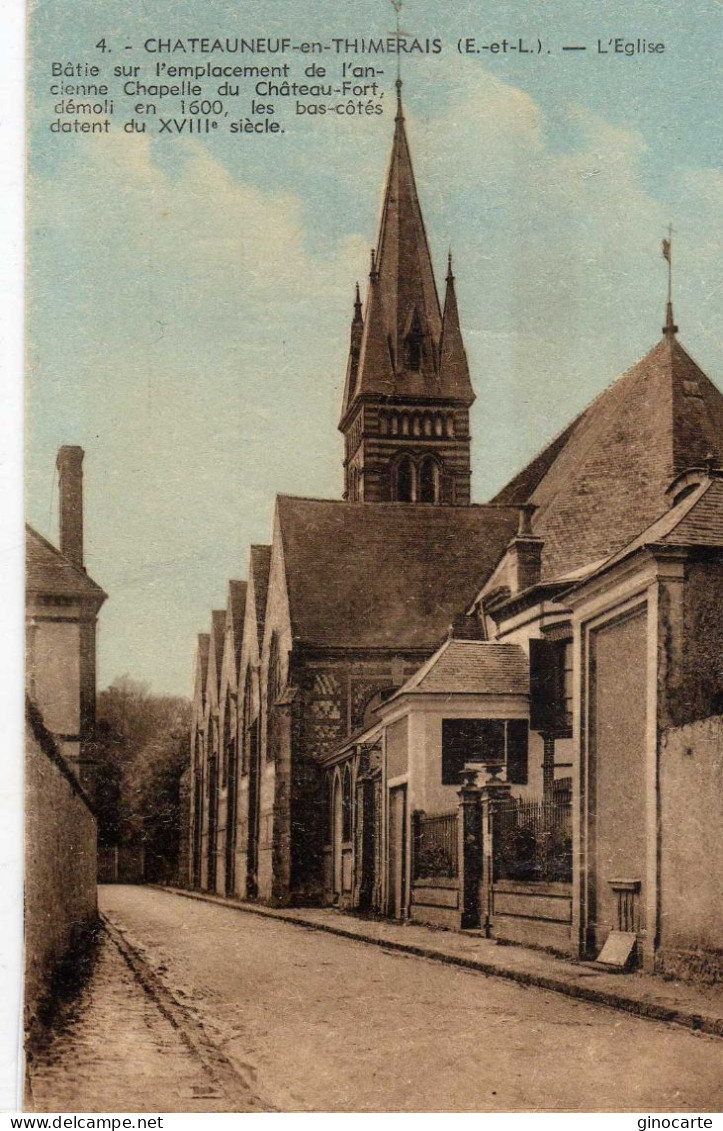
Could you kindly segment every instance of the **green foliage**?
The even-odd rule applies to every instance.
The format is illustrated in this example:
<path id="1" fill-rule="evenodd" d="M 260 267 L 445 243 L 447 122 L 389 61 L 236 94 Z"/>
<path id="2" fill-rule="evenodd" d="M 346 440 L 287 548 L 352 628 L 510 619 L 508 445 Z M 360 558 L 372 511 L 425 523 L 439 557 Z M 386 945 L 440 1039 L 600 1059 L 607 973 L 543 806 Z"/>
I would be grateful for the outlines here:
<path id="1" fill-rule="evenodd" d="M 191 707 L 187 699 L 152 695 L 148 686 L 125 675 L 117 679 L 99 695 L 97 752 L 98 770 L 96 798 L 99 817 L 99 838 L 102 845 L 144 845 L 151 872 L 155 868 L 160 872 L 176 858 L 182 817 L 179 796 L 180 780 L 188 761 L 188 741 Z"/>

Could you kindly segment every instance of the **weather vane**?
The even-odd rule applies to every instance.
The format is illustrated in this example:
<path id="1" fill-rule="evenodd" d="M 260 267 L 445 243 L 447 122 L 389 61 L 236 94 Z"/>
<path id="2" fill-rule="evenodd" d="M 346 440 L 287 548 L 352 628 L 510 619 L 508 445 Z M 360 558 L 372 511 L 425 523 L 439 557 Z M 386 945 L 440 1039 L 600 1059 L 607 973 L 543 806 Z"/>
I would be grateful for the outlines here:
<path id="1" fill-rule="evenodd" d="M 662 250 L 663 256 L 667 263 L 668 271 L 668 286 L 666 316 L 666 325 L 664 328 L 664 333 L 671 335 L 675 334 L 678 329 L 674 322 L 672 303 L 672 238 L 674 229 L 672 223 L 668 227 L 668 236 L 662 240 Z"/>
<path id="2" fill-rule="evenodd" d="M 663 255 L 668 265 L 668 302 L 672 302 L 672 243 L 673 227 L 671 222 L 668 227 L 668 239 L 664 238 L 662 242 L 662 247 Z"/>
<path id="3" fill-rule="evenodd" d="M 396 38 L 397 60 L 397 77 L 396 82 L 398 106 L 398 114 L 401 114 L 401 56 L 399 47 L 400 43 L 401 31 L 400 15 L 402 7 L 403 0 L 389 0 L 396 13 Z"/>

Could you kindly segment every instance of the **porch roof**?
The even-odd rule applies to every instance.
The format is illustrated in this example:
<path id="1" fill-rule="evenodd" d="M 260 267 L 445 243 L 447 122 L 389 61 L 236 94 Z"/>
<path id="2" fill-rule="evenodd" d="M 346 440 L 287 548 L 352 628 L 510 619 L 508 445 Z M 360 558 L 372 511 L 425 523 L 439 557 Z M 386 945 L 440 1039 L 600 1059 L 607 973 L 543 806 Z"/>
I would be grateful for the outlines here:
<path id="1" fill-rule="evenodd" d="M 529 665 L 526 653 L 519 645 L 481 641 L 449 639 L 434 654 L 387 702 L 385 706 L 405 695 L 444 695 L 465 694 L 488 695 L 529 695 Z"/>

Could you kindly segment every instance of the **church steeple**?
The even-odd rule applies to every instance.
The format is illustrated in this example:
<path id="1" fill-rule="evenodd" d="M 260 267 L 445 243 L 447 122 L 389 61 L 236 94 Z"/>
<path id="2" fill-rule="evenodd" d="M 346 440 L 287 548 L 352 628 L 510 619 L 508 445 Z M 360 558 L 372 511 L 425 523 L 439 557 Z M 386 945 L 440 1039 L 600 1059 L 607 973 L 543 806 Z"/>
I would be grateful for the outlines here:
<path id="1" fill-rule="evenodd" d="M 401 83 L 398 78 L 395 126 L 376 248 L 372 260 L 357 359 L 352 366 L 352 345 L 340 425 L 346 440 L 345 497 L 358 501 L 469 502 L 469 449 L 468 410 L 474 399 L 459 323 L 453 276 L 448 276 L 444 318 L 440 306 L 406 133 Z"/>

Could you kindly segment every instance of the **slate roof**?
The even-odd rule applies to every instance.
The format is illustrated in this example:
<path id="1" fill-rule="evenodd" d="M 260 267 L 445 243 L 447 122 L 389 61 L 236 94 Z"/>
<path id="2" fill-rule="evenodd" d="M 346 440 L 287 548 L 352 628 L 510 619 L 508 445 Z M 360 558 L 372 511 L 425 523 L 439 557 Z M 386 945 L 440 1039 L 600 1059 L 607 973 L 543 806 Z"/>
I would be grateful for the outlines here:
<path id="1" fill-rule="evenodd" d="M 243 635 L 243 630 L 246 598 L 247 594 L 247 581 L 230 580 L 229 585 L 227 610 L 230 614 L 234 637 L 235 656 L 237 666 L 239 661 Z"/>
<path id="2" fill-rule="evenodd" d="M 256 617 L 259 640 L 262 638 L 265 619 L 271 557 L 271 545 L 251 545 L 250 552 L 250 574 L 253 579 L 256 610 Z"/>
<path id="3" fill-rule="evenodd" d="M 450 639 L 386 702 L 408 694 L 428 694 L 529 695 L 529 666 L 526 654 L 519 645 Z"/>
<path id="4" fill-rule="evenodd" d="M 100 603 L 106 599 L 106 594 L 88 575 L 85 570 L 79 568 L 73 564 L 54 546 L 31 527 L 26 524 L 26 591 L 30 594 L 73 597 L 78 598 L 91 597 Z"/>
<path id="5" fill-rule="evenodd" d="M 221 675 L 225 631 L 226 609 L 212 611 L 212 626 L 210 635 L 213 647 L 213 654 L 215 661 L 215 668 L 216 684 L 214 691 L 218 693 Z"/>
<path id="6" fill-rule="evenodd" d="M 596 573 L 606 569 L 627 557 L 642 547 L 663 545 L 723 547 L 723 473 L 718 472 L 711 478 L 706 478 L 678 504 L 671 508 L 617 553 L 602 563 Z"/>
<path id="7" fill-rule="evenodd" d="M 197 657 L 198 669 L 200 676 L 200 687 L 201 693 L 205 693 L 207 682 L 209 652 L 210 650 L 210 635 L 206 633 L 199 633 L 197 639 Z"/>
<path id="8" fill-rule="evenodd" d="M 664 538 L 665 543 L 696 546 L 723 547 L 723 479 L 716 478 L 709 481 L 700 494 L 697 493 L 693 504 Z"/>
<path id="9" fill-rule="evenodd" d="M 517 509 L 474 505 L 461 507 L 393 503 L 361 504 L 280 496 L 277 500 L 293 632 L 299 641 L 326 646 L 377 647 L 408 649 L 433 648 L 442 639 L 455 615 L 469 605 L 493 568 L 518 525 Z"/>
<path id="10" fill-rule="evenodd" d="M 616 552 L 659 516 L 666 506 L 665 490 L 674 476 L 687 468 L 700 465 L 710 453 L 723 462 L 723 397 L 673 335 L 668 334 L 641 360 L 609 387 L 559 436 L 493 499 L 494 503 L 532 502 L 538 506 L 532 522 L 534 533 L 544 539 L 542 580 L 551 579 Z"/>

